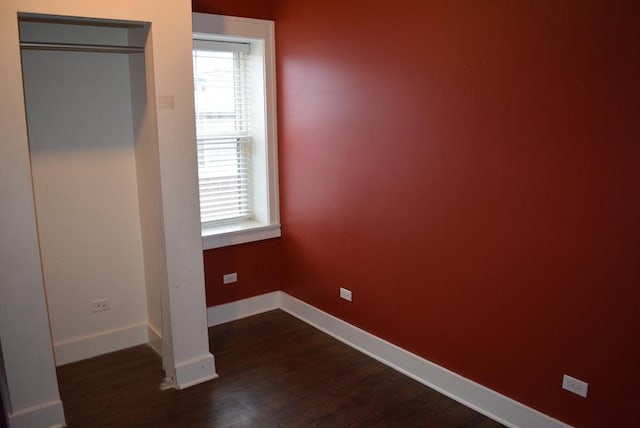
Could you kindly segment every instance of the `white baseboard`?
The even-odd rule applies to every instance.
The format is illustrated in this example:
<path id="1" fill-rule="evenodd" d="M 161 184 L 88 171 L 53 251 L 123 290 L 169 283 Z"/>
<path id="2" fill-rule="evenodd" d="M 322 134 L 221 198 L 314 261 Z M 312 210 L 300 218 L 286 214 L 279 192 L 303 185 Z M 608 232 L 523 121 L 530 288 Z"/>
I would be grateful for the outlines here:
<path id="1" fill-rule="evenodd" d="M 568 428 L 568 425 L 527 406 L 414 354 L 335 317 L 285 293 L 281 293 L 281 309 L 390 367 L 491 418 L 509 427 L 536 428 Z"/>
<path id="2" fill-rule="evenodd" d="M 570 426 L 538 411 L 429 361 L 367 332 L 285 293 L 280 291 L 218 306 L 207 308 L 209 326 L 216 325 L 279 308 L 312 326 L 328 334 L 359 351 L 429 387 L 509 427 L 532 428 L 569 428 Z"/>
<path id="3" fill-rule="evenodd" d="M 57 400 L 9 413 L 8 418 L 9 427 L 15 428 L 49 427 L 49 428 L 66 426 L 63 409 L 62 401 Z"/>
<path id="4" fill-rule="evenodd" d="M 162 343 L 162 336 L 159 329 L 154 326 L 150 324 L 147 324 L 148 344 L 161 358 L 163 354 Z"/>
<path id="5" fill-rule="evenodd" d="M 280 301 L 282 292 L 277 291 L 225 304 L 219 305 L 207 308 L 207 318 L 209 327 L 236 320 L 268 311 L 280 308 Z"/>
<path id="6" fill-rule="evenodd" d="M 207 353 L 200 357 L 176 364 L 175 369 L 175 388 L 180 389 L 185 389 L 198 384 L 217 378 L 218 376 L 215 370 L 215 364 L 214 355 Z"/>
<path id="7" fill-rule="evenodd" d="M 127 348 L 148 343 L 148 324 L 145 322 L 88 336 L 77 338 L 68 341 L 53 343 L 56 365 L 58 366 Z"/>

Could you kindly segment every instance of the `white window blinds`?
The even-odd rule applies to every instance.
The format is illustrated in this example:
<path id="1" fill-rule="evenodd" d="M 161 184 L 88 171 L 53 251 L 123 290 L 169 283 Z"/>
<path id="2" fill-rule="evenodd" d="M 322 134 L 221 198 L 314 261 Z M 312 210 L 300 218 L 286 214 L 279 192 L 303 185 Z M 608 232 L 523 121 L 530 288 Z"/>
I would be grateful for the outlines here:
<path id="1" fill-rule="evenodd" d="M 193 54 L 197 144 L 201 221 L 204 226 L 224 222 L 252 218 L 251 175 L 251 151 L 252 142 L 250 122 L 250 95 L 247 64 L 248 44 L 213 41 L 195 40 Z"/>

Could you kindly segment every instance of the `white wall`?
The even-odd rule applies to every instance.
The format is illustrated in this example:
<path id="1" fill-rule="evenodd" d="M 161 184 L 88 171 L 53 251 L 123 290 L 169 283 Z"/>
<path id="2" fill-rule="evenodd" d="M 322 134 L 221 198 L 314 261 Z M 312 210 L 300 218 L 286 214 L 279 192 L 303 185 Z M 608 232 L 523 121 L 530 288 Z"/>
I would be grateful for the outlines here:
<path id="1" fill-rule="evenodd" d="M 163 307 L 163 355 L 166 373 L 180 389 L 215 377 L 214 360 L 208 350 L 202 250 L 199 225 L 191 53 L 191 3 L 186 0 L 114 0 L 107 2 L 84 2 L 73 0 L 3 0 L 0 4 L 0 125 L 3 134 L 0 149 L 0 296 L 0 337 L 5 367 L 11 427 L 52 426 L 64 421 L 55 375 L 36 229 L 21 71 L 17 13 L 21 12 L 151 22 L 150 40 L 154 50 L 145 54 L 153 74 L 152 91 L 148 92 L 147 108 L 157 105 L 154 96 L 168 96 L 174 101 L 151 115 L 157 114 L 157 159 L 151 161 L 157 166 L 161 215 L 161 236 L 164 277 L 162 293 Z"/>
<path id="2" fill-rule="evenodd" d="M 147 342 L 147 307 L 138 196 L 130 88 L 129 55 L 123 54 L 26 50 L 22 54 L 23 72 L 32 170 L 41 258 L 56 361 L 58 365 Z M 111 311 L 91 312 L 91 301 L 110 298 Z M 90 27 L 84 26 L 85 33 L 91 34 Z"/>
<path id="3" fill-rule="evenodd" d="M 159 165 L 159 152 L 157 142 L 157 121 L 154 108 L 149 108 L 148 100 L 155 100 L 153 76 L 152 40 L 147 38 L 149 28 L 130 28 L 128 32 L 129 43 L 133 46 L 147 46 L 147 53 L 143 55 L 129 55 L 129 62 L 135 149 L 139 207 L 145 271 L 148 321 L 148 334 L 149 344 L 162 356 L 162 309 L 163 305 L 162 290 L 167 288 L 167 275 L 164 254 L 165 247 L 163 231 L 161 188 L 158 178 L 160 174 Z"/>

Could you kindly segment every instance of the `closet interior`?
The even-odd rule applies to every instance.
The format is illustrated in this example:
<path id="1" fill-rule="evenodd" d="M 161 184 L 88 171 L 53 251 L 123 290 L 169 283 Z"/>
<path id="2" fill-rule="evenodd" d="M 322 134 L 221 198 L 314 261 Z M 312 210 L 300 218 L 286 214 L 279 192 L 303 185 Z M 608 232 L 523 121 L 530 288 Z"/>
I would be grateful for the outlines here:
<path id="1" fill-rule="evenodd" d="M 27 14 L 20 14 L 19 19 L 21 53 L 33 186 L 41 260 L 56 366 L 147 342 L 162 356 L 162 286 L 167 280 L 164 258 L 159 166 L 152 79 L 150 27 L 148 23 Z"/>

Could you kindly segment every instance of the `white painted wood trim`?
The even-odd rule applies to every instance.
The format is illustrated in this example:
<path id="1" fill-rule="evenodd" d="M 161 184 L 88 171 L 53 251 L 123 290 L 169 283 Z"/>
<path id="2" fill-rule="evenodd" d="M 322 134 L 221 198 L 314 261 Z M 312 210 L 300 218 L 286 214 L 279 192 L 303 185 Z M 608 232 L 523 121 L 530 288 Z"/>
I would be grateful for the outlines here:
<path id="1" fill-rule="evenodd" d="M 208 353 L 200 357 L 176 365 L 176 369 L 175 388 L 180 389 L 185 389 L 198 384 L 217 378 L 218 376 L 215 370 L 215 361 L 214 356 Z"/>
<path id="2" fill-rule="evenodd" d="M 53 343 L 56 365 L 59 366 L 115 351 L 147 343 L 149 338 L 148 335 L 148 324 L 145 322 L 99 333 L 94 335 L 86 336 L 62 342 Z"/>
<path id="3" fill-rule="evenodd" d="M 226 225 L 224 227 L 202 228 L 202 234 L 203 250 L 218 248 L 245 243 L 281 237 L 281 228 L 279 224 L 269 225 L 263 225 L 255 221 L 250 221 L 238 224 Z"/>
<path id="4" fill-rule="evenodd" d="M 218 306 L 208 308 L 209 327 L 279 308 L 310 325 L 326 333 L 357 350 L 404 374 L 417 381 L 509 427 L 530 428 L 570 428 L 570 426 L 538 411 L 399 347 L 283 292 L 279 291 Z"/>
<path id="5" fill-rule="evenodd" d="M 281 307 L 280 301 L 282 292 L 277 291 L 225 304 L 215 306 L 207 308 L 207 318 L 209 327 L 240 319 L 261 313 L 271 310 L 277 309 Z"/>
<path id="6" fill-rule="evenodd" d="M 162 335 L 159 330 L 154 326 L 148 322 L 147 326 L 148 336 L 148 345 L 162 358 Z"/>
<path id="7" fill-rule="evenodd" d="M 66 426 L 63 409 L 62 400 L 56 400 L 35 406 L 9 413 L 8 418 L 9 427 L 16 428 L 50 427 L 49 428 Z"/>

